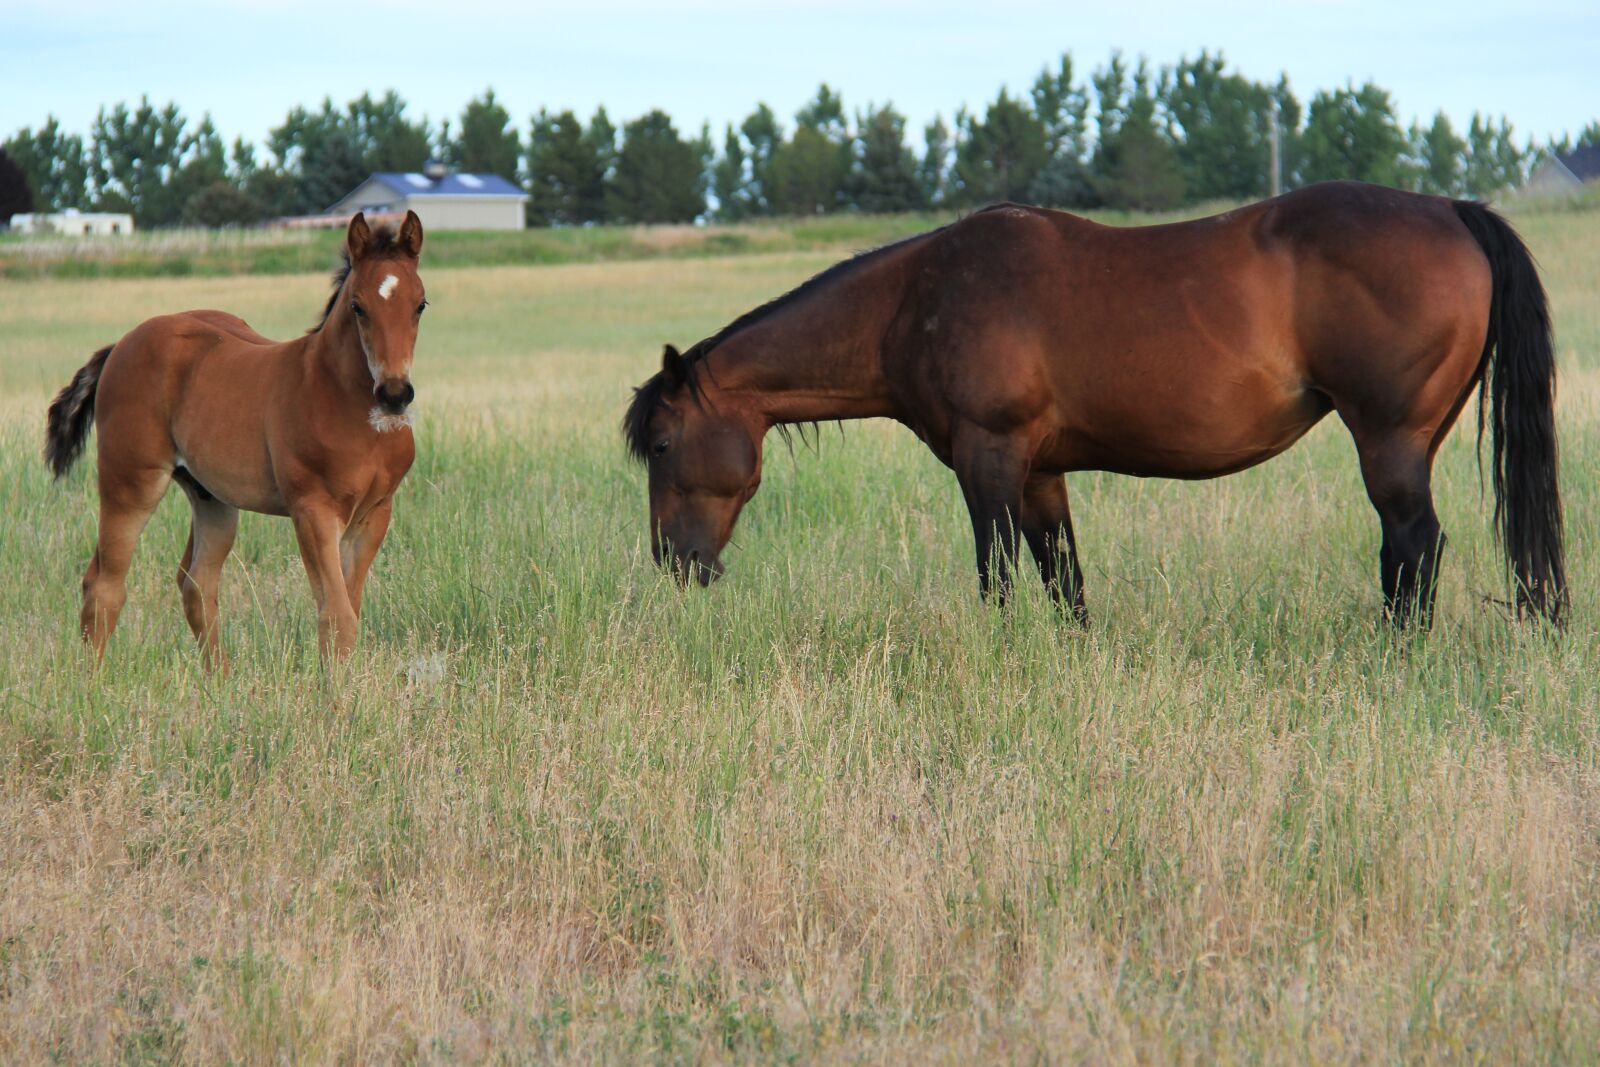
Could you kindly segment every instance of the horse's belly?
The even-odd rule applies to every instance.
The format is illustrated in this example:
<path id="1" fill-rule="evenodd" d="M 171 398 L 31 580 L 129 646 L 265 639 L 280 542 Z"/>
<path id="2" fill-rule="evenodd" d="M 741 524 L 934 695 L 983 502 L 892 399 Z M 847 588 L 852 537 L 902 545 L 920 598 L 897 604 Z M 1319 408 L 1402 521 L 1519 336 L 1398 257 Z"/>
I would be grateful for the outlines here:
<path id="1" fill-rule="evenodd" d="M 287 505 L 270 470 L 244 456 L 219 457 L 203 453 L 200 459 L 192 458 L 179 451 L 178 462 L 202 489 L 224 503 L 242 510 L 274 515 L 287 515 Z"/>
<path id="2" fill-rule="evenodd" d="M 1056 442 L 1047 446 L 1062 469 L 1090 469 L 1144 476 L 1196 479 L 1220 476 L 1248 468 L 1283 452 L 1315 425 L 1331 409 L 1325 397 L 1316 392 L 1292 386 L 1243 390 L 1211 390 L 1154 387 L 1144 390 L 1138 403 L 1085 403 L 1065 422 Z"/>

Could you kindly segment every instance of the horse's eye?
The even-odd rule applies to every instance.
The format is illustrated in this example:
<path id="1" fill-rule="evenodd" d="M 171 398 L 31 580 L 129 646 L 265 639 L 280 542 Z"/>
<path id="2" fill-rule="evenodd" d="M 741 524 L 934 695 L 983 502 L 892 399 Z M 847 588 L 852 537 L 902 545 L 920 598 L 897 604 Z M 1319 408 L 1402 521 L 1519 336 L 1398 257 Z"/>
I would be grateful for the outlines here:
<path id="1" fill-rule="evenodd" d="M 659 456 L 665 453 L 669 446 L 669 439 L 663 439 L 656 442 L 651 448 L 651 453 L 655 456 Z"/>
<path id="2" fill-rule="evenodd" d="M 429 305 L 428 300 L 424 300 L 417 306 L 417 315 L 421 315 Z"/>
<path id="3" fill-rule="evenodd" d="M 365 318 L 366 312 L 358 301 L 352 301 L 351 305 L 351 309 L 358 318 Z"/>

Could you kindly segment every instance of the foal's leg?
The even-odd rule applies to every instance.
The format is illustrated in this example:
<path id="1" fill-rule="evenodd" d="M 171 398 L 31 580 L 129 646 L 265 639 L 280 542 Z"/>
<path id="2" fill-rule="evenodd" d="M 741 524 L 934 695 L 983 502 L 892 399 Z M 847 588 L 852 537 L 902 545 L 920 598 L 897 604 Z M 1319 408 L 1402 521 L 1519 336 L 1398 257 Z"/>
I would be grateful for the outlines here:
<path id="1" fill-rule="evenodd" d="M 340 520 L 331 504 L 323 500 L 293 505 L 291 514 L 304 563 L 318 609 L 319 650 L 325 659 L 333 656 L 344 657 L 353 652 L 356 641 L 357 619 L 349 598 L 342 567 Z"/>
<path id="2" fill-rule="evenodd" d="M 193 512 L 190 538 L 177 575 L 177 580 L 187 621 L 201 647 L 207 667 L 226 670 L 227 662 L 220 643 L 218 604 L 218 590 L 222 568 L 234 542 L 238 521 L 238 510 L 214 498 L 202 498 L 194 490 L 187 490 Z"/>
<path id="3" fill-rule="evenodd" d="M 108 470 L 103 464 L 100 473 L 100 519 L 95 553 L 82 581 L 83 598 L 80 619 L 82 634 L 98 659 L 103 656 L 105 645 L 115 628 L 126 599 L 126 577 L 139 536 L 168 487 L 171 472 L 161 467 L 147 467 L 131 471 Z"/>
<path id="4" fill-rule="evenodd" d="M 360 525 L 346 531 L 341 546 L 343 575 L 352 608 L 358 620 L 361 612 L 364 586 L 371 565 L 386 536 L 392 515 L 393 501 L 392 496 L 372 509 Z"/>
<path id="5" fill-rule="evenodd" d="M 1380 565 L 1385 617 L 1399 627 L 1418 621 L 1425 628 L 1431 625 L 1436 592 L 1436 580 L 1444 542 L 1431 497 L 1431 457 L 1426 446 L 1398 437 L 1358 443 L 1362 473 L 1370 499 L 1378 514 L 1382 529 Z"/>
<path id="6" fill-rule="evenodd" d="M 1036 474 L 1028 477 L 1024 487 L 1022 506 L 1022 532 L 1037 563 L 1042 578 L 1056 604 L 1080 624 L 1088 626 L 1089 618 L 1085 600 L 1083 573 L 1079 563 L 1070 514 L 1065 476 Z"/>
<path id="7" fill-rule="evenodd" d="M 958 434 L 953 451 L 953 465 L 967 504 L 974 531 L 980 594 L 986 600 L 992 593 L 1002 605 L 1010 595 L 1013 566 L 1019 554 L 1023 507 L 1023 487 L 1027 476 L 1028 454 L 1015 437 L 994 434 L 976 427 L 966 427 Z"/>

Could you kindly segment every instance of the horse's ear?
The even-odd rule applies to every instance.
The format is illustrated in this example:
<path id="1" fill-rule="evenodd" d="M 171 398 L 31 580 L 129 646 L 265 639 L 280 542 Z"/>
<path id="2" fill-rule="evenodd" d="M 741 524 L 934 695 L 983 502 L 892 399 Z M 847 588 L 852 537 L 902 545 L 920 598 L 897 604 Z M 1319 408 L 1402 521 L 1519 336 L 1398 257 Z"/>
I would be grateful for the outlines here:
<path id="1" fill-rule="evenodd" d="M 674 386 L 681 385 L 688 377 L 688 363 L 675 346 L 668 344 L 664 346 L 662 372 L 668 381 Z"/>
<path id="2" fill-rule="evenodd" d="M 423 227 L 420 219 L 413 209 L 408 211 L 400 229 L 398 243 L 401 249 L 409 256 L 414 259 L 419 258 L 423 243 Z"/>
<path id="3" fill-rule="evenodd" d="M 359 260 L 365 255 L 370 246 L 372 238 L 372 232 L 365 219 L 363 212 L 357 212 L 351 219 L 347 232 L 347 246 L 350 258 L 352 262 Z"/>

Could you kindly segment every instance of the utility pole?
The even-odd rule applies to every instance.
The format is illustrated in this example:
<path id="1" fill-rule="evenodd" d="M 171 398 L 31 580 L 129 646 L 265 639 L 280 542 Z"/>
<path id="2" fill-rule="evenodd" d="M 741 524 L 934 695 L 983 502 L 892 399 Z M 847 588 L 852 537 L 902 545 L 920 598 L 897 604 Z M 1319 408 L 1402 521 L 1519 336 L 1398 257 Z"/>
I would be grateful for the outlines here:
<path id="1" fill-rule="evenodd" d="M 1269 195 L 1275 197 L 1281 194 L 1282 190 L 1280 137 L 1278 104 L 1275 97 L 1269 97 L 1269 121 L 1270 127 L 1269 138 L 1270 148 Z"/>

